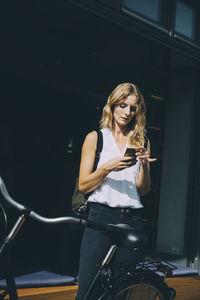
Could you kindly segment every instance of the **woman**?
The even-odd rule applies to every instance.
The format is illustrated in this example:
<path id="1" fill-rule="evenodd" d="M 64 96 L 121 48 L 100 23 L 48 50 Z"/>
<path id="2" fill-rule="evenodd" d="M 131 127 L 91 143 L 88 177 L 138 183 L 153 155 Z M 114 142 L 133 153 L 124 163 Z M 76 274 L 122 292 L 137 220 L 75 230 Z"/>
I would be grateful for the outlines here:
<path id="1" fill-rule="evenodd" d="M 145 142 L 146 106 L 142 94 L 136 85 L 129 83 L 124 83 L 117 86 L 110 95 L 104 109 L 100 125 L 103 137 L 103 147 L 97 167 L 96 171 L 92 171 L 95 159 L 97 142 L 97 132 L 92 132 L 87 135 L 83 144 L 81 159 L 79 179 L 79 190 L 85 194 L 91 193 L 88 199 L 89 205 L 89 219 L 107 223 L 117 224 L 122 223 L 130 225 L 139 230 L 143 229 L 141 214 L 143 206 L 140 201 L 140 195 L 143 196 L 149 192 L 151 180 L 149 163 L 157 159 L 150 159 L 150 144 L 148 140 L 147 151 L 144 147 Z M 99 232 L 90 228 L 86 228 L 84 234 L 81 248 L 79 276 L 79 286 L 77 299 L 82 299 L 89 286 L 96 272 L 96 265 L 102 261 L 111 244 L 110 240 Z M 135 259 L 135 254 L 127 249 L 120 248 L 115 257 L 115 261 L 118 262 L 125 260 Z M 135 147 L 139 150 L 135 157 L 129 156 L 125 156 L 126 147 Z"/>

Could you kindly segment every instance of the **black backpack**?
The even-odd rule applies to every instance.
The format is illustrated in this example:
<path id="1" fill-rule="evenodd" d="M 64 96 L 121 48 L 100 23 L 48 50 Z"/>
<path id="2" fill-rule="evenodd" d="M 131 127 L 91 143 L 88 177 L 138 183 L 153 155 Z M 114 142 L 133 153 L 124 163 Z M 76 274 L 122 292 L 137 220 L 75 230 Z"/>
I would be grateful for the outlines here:
<path id="1" fill-rule="evenodd" d="M 72 198 L 72 209 L 73 213 L 79 216 L 86 216 L 87 214 L 88 209 L 87 204 L 87 200 L 89 196 L 92 193 L 85 195 L 79 191 L 78 187 L 79 179 L 77 175 L 74 192 Z M 103 146 L 103 136 L 101 130 L 97 131 L 97 148 L 94 165 L 93 170 L 94 171 L 96 170 L 98 162 L 99 162 L 100 154 L 102 150 Z"/>

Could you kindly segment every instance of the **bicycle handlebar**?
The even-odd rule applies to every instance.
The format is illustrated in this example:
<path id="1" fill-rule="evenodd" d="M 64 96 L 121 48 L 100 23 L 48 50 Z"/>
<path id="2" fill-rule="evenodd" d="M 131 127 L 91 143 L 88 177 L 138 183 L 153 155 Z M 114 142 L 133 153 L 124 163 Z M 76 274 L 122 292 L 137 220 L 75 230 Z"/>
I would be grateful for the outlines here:
<path id="1" fill-rule="evenodd" d="M 34 211 L 28 208 L 12 199 L 7 190 L 2 178 L 0 176 L 0 190 L 3 196 L 7 203 L 14 207 L 21 212 L 21 214 L 3 243 L 0 247 L 0 255 L 5 248 L 6 244 L 13 240 L 15 236 L 24 222 L 27 216 L 29 216 L 34 219 L 40 222 L 48 224 L 73 223 L 86 226 L 90 228 L 102 231 L 117 245 L 122 245 L 126 247 L 131 249 L 140 246 L 147 241 L 146 234 L 144 234 L 127 225 L 119 224 L 114 225 L 100 222 L 92 220 L 86 220 L 83 218 L 67 216 L 54 218 L 50 218 L 44 217 L 40 215 Z"/>
<path id="2" fill-rule="evenodd" d="M 29 216 L 34 219 L 40 222 L 48 224 L 52 224 L 69 223 L 81 224 L 85 225 L 86 223 L 87 222 L 83 219 L 75 217 L 64 217 L 50 218 L 44 217 L 40 215 L 32 210 L 29 209 L 23 205 L 15 201 L 9 194 L 4 183 L 3 179 L 0 176 L 0 189 L 2 194 L 4 198 L 10 205 L 14 207 L 18 210 L 22 212 L 28 212 Z"/>
<path id="3" fill-rule="evenodd" d="M 0 189 L 4 198 L 10 205 L 14 207 L 18 210 L 22 212 L 22 216 L 21 216 L 23 219 L 27 215 L 36 220 L 43 223 L 50 224 L 71 223 L 73 223 L 86 226 L 97 230 L 106 232 L 112 236 L 112 232 L 116 232 L 119 233 L 119 230 L 122 231 L 130 230 L 130 228 L 125 228 L 124 226 L 120 226 L 120 224 L 116 225 L 104 223 L 92 220 L 86 220 L 83 218 L 67 216 L 54 218 L 50 218 L 44 217 L 40 215 L 34 211 L 28 208 L 12 199 L 7 190 L 4 183 L 2 178 L 0 176 Z M 136 233 L 134 229 L 132 227 L 131 230 L 132 232 Z M 21 222 L 21 219 L 17 221 Z M 139 231 L 138 234 L 140 234 Z"/>

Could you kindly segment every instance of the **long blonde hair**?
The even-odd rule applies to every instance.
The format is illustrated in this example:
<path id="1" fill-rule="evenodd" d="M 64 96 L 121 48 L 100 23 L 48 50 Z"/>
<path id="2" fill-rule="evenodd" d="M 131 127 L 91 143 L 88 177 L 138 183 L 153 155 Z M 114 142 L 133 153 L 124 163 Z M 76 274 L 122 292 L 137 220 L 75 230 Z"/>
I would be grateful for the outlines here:
<path id="1" fill-rule="evenodd" d="M 122 83 L 117 86 L 111 93 L 108 98 L 106 105 L 104 107 L 102 117 L 100 121 L 100 128 L 109 128 L 111 131 L 113 128 L 113 115 L 114 107 L 118 104 L 122 103 L 129 95 L 135 95 L 138 101 L 138 106 L 136 114 L 132 121 L 129 123 L 127 127 L 128 143 L 133 146 L 139 146 L 144 145 L 146 130 L 145 131 L 146 121 L 146 105 L 143 97 L 139 89 L 135 84 L 129 83 Z"/>

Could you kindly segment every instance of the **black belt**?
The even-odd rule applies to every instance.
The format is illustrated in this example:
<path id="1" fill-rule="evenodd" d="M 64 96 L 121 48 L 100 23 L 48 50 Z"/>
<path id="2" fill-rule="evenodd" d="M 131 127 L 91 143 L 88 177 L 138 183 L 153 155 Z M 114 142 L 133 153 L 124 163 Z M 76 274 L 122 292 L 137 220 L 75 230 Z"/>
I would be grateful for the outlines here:
<path id="1" fill-rule="evenodd" d="M 103 207 L 101 208 L 105 208 L 111 211 L 116 211 L 114 212 L 118 211 L 119 213 L 123 213 L 129 215 L 137 215 L 135 216 L 140 215 L 140 217 L 143 213 L 144 209 L 143 208 L 133 209 L 135 208 L 125 207 L 111 207 L 105 204 L 101 204 L 96 202 L 89 202 L 89 206 L 91 207 L 98 208 L 96 209 Z"/>

